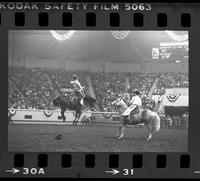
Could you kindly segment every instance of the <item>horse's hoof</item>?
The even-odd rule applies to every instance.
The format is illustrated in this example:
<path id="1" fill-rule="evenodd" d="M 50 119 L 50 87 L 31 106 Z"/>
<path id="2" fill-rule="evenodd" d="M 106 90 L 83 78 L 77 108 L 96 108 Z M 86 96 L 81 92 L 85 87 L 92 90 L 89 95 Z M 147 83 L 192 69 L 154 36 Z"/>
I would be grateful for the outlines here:
<path id="1" fill-rule="evenodd" d="M 121 137 L 118 137 L 118 139 L 122 139 L 124 137 L 119 136 Z"/>
<path id="2" fill-rule="evenodd" d="M 151 139 L 152 138 L 147 138 L 147 141 L 150 141 Z"/>

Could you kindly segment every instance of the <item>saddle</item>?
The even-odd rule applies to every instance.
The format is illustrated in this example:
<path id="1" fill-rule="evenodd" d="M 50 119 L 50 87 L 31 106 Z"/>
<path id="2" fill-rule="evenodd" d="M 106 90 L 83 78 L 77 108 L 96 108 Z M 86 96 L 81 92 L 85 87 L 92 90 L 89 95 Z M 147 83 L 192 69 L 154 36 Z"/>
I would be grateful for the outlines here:
<path id="1" fill-rule="evenodd" d="M 139 114 L 141 110 L 140 110 L 138 106 L 137 108 L 132 111 L 131 110 L 130 116 L 130 120 L 128 124 L 135 125 L 142 123 L 142 120 L 137 120 L 137 118 L 136 118 L 138 114 Z"/>
<path id="2" fill-rule="evenodd" d="M 130 114 L 130 119 L 126 118 L 125 117 L 124 123 L 128 125 L 136 125 L 141 123 L 144 121 L 136 119 L 134 114 L 132 114 L 131 116 Z"/>
<path id="3" fill-rule="evenodd" d="M 140 110 L 138 106 L 133 110 L 132 110 L 130 114 L 139 114 Z"/>
<path id="4" fill-rule="evenodd" d="M 67 99 L 67 96 L 70 100 L 71 101 L 75 100 L 74 99 L 78 101 L 79 99 L 74 93 L 70 93 L 72 94 L 64 95 Z"/>

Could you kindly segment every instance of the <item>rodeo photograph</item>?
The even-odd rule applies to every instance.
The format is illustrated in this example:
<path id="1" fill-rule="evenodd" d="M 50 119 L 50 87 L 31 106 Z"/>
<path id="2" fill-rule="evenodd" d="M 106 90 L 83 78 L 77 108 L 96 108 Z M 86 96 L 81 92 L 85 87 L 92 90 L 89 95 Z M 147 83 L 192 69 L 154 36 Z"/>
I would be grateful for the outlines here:
<path id="1" fill-rule="evenodd" d="M 188 152 L 189 100 L 189 31 L 172 31 L 168 30 L 156 31 L 120 31 L 50 30 L 10 30 L 8 36 L 8 133 L 8 152 L 15 152 L 142 152 Z"/>

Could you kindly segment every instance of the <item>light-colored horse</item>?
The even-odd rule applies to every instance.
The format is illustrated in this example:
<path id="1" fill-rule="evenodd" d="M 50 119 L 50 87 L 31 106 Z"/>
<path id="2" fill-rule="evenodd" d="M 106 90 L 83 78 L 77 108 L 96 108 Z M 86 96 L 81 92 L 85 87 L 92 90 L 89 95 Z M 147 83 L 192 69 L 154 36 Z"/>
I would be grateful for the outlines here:
<path id="1" fill-rule="evenodd" d="M 147 109 L 140 108 L 139 113 L 135 114 L 132 114 L 129 116 L 130 118 L 121 115 L 124 113 L 124 112 L 128 107 L 122 98 L 119 98 L 113 102 L 112 101 L 112 105 L 116 106 L 117 109 L 120 115 L 120 123 L 119 134 L 118 139 L 119 139 L 123 138 L 124 134 L 124 129 L 127 124 L 134 125 L 141 124 L 141 123 L 145 124 L 150 132 L 148 137 L 147 140 L 148 142 L 152 137 L 153 130 L 154 131 L 158 132 L 160 129 L 160 118 L 157 113 Z M 128 122 L 130 123 L 127 123 Z"/>

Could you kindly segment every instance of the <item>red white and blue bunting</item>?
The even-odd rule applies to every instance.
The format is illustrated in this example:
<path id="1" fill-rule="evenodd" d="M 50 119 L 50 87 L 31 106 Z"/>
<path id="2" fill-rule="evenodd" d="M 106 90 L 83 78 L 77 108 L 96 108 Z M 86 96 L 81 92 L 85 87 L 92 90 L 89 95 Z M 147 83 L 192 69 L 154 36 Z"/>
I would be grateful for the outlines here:
<path id="1" fill-rule="evenodd" d="M 55 39 L 59 41 L 63 41 L 67 40 L 72 37 L 75 32 L 75 30 L 65 31 L 58 31 L 50 30 L 50 32 Z"/>
<path id="2" fill-rule="evenodd" d="M 171 102 L 177 102 L 175 101 L 179 98 L 179 94 L 177 93 L 172 93 L 168 95 L 166 95 L 167 99 Z"/>
<path id="3" fill-rule="evenodd" d="M 53 111 L 47 110 L 45 111 L 44 112 L 44 113 L 46 117 L 50 117 L 53 113 Z"/>
<path id="4" fill-rule="evenodd" d="M 110 113 L 103 113 L 103 116 L 107 119 L 108 119 L 113 115 Z"/>
<path id="5" fill-rule="evenodd" d="M 14 116 L 16 114 L 16 110 L 11 108 L 10 110 L 9 108 L 9 112 L 11 116 Z"/>
<path id="6" fill-rule="evenodd" d="M 174 40 L 180 42 L 188 41 L 188 32 L 186 31 L 179 31 L 181 32 L 177 31 L 170 31 L 166 30 L 166 33 Z"/>
<path id="7" fill-rule="evenodd" d="M 129 31 L 110 31 L 115 38 L 118 39 L 123 39 L 127 37 L 129 33 Z"/>

